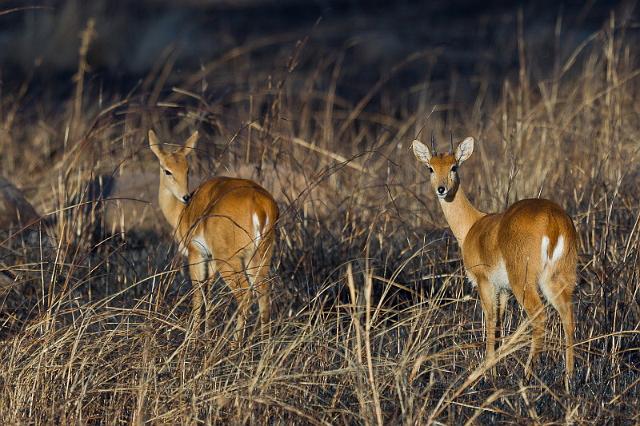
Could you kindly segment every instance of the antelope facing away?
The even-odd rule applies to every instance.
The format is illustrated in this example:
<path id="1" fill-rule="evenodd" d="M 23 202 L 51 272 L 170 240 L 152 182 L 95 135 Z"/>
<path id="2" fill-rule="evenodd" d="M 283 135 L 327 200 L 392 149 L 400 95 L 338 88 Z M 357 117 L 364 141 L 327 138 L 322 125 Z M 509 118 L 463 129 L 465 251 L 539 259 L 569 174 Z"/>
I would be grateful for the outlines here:
<path id="1" fill-rule="evenodd" d="M 236 328 L 236 342 L 241 340 L 248 312 L 251 305 L 253 291 L 257 292 L 262 332 L 269 331 L 271 285 L 267 278 L 273 251 L 275 235 L 274 227 L 279 214 L 277 204 L 269 193 L 255 182 L 249 180 L 224 177 L 214 177 L 204 182 L 190 195 L 188 188 L 188 167 L 187 157 L 195 148 L 198 137 L 197 131 L 187 140 L 184 146 L 172 152 L 166 151 L 161 146 L 155 133 L 149 130 L 149 146 L 160 162 L 159 205 L 166 219 L 173 228 L 182 253 L 188 256 L 189 272 L 193 288 L 192 323 L 198 330 L 204 295 L 208 294 L 207 284 L 217 271 L 233 293 L 238 305 Z"/>
<path id="2" fill-rule="evenodd" d="M 566 387 L 573 370 L 573 345 L 574 323 L 572 304 L 572 296 L 576 280 L 577 250 L 577 236 L 572 220 L 562 208 L 553 202 L 545 199 L 526 199 L 515 203 L 502 213 L 488 214 L 479 211 L 470 203 L 460 185 L 458 167 L 471 156 L 474 148 L 474 138 L 468 137 L 457 146 L 454 153 L 436 154 L 432 143 L 432 150 L 416 139 L 412 145 L 414 153 L 418 160 L 426 164 L 430 173 L 430 181 L 449 225 L 461 248 L 464 267 L 468 278 L 478 289 L 486 323 L 486 356 L 488 365 L 492 365 L 495 357 L 495 338 L 497 317 L 502 322 L 510 289 L 530 318 L 533 330 L 530 351 L 525 370 L 528 377 L 531 373 L 531 366 L 543 343 L 546 317 L 538 288 L 559 314 L 564 328 L 566 343 Z"/>

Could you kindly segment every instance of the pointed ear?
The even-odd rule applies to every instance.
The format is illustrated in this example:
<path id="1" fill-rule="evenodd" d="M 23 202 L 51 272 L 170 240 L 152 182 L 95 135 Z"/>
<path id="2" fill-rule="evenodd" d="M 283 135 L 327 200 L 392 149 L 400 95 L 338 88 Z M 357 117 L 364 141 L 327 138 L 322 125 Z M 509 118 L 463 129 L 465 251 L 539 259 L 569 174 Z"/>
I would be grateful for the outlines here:
<path id="1" fill-rule="evenodd" d="M 460 143 L 457 147 L 455 151 L 455 157 L 458 164 L 461 164 L 469 158 L 473 152 L 474 148 L 474 137 L 468 137 Z"/>
<path id="2" fill-rule="evenodd" d="M 152 151 L 156 156 L 158 159 L 162 159 L 165 155 L 161 147 L 161 144 L 158 139 L 154 131 L 150 129 L 148 133 L 149 145 Z"/>
<path id="3" fill-rule="evenodd" d="M 180 150 L 180 153 L 186 156 L 188 155 L 194 150 L 198 140 L 199 136 L 199 135 L 198 131 L 195 131 L 188 139 L 185 144 Z"/>
<path id="4" fill-rule="evenodd" d="M 429 165 L 432 155 L 429 150 L 429 148 L 418 140 L 414 140 L 412 144 L 413 152 L 416 158 L 420 161 L 428 165 Z"/>

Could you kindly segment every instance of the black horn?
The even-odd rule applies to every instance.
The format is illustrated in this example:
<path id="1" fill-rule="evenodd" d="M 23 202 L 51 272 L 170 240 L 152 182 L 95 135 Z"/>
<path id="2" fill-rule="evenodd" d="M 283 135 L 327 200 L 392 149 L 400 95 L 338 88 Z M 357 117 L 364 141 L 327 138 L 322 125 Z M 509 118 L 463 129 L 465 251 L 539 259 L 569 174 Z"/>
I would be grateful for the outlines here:
<path id="1" fill-rule="evenodd" d="M 436 153 L 435 144 L 435 140 L 434 133 L 432 130 L 431 135 L 431 145 L 432 155 L 435 155 Z"/>

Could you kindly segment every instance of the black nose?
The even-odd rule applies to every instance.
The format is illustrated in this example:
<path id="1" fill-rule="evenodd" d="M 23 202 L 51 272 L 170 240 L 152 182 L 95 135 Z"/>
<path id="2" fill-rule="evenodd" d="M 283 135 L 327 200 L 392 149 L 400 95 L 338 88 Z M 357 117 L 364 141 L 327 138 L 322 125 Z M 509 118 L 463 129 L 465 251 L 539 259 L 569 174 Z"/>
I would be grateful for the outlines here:
<path id="1" fill-rule="evenodd" d="M 184 197 L 183 195 L 183 200 L 185 204 L 188 203 L 191 197 L 190 195 L 185 195 Z"/>
<path id="2" fill-rule="evenodd" d="M 440 194 L 444 194 L 445 190 L 445 187 L 441 186 L 440 185 L 437 189 L 437 192 Z"/>

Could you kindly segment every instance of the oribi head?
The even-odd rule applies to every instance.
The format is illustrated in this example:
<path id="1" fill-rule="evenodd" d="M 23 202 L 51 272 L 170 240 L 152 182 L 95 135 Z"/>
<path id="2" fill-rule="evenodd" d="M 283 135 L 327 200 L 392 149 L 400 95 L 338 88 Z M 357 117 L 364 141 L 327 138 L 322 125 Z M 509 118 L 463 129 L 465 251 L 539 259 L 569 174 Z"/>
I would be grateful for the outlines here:
<path id="1" fill-rule="evenodd" d="M 187 157 L 195 148 L 198 138 L 198 132 L 196 131 L 191 135 L 183 146 L 172 152 L 167 152 L 162 146 L 153 130 L 150 130 L 148 134 L 149 140 L 149 146 L 158 159 L 161 167 L 160 175 L 161 185 L 172 193 L 175 198 L 182 203 L 187 204 L 190 197 L 188 181 L 189 167 Z"/>
<path id="2" fill-rule="evenodd" d="M 418 160 L 427 166 L 430 174 L 430 182 L 436 196 L 440 199 L 451 201 L 453 198 L 459 186 L 459 180 L 458 169 L 460 165 L 470 157 L 473 152 L 474 146 L 474 138 L 468 137 L 459 144 L 453 153 L 448 153 L 438 154 L 434 152 L 432 153 L 426 145 L 417 140 L 413 141 L 412 146 L 414 154 Z"/>

